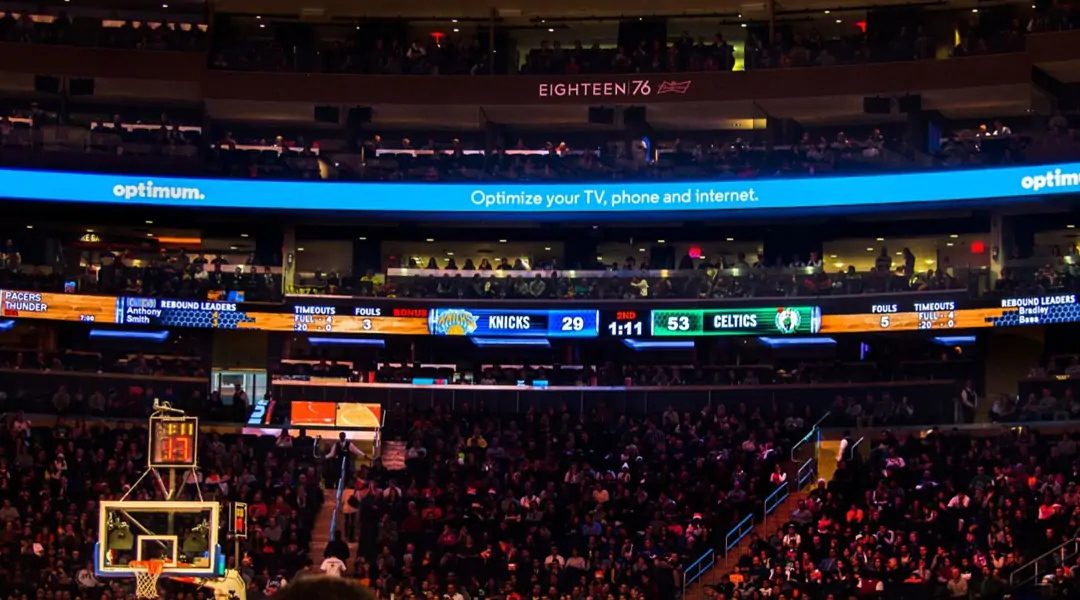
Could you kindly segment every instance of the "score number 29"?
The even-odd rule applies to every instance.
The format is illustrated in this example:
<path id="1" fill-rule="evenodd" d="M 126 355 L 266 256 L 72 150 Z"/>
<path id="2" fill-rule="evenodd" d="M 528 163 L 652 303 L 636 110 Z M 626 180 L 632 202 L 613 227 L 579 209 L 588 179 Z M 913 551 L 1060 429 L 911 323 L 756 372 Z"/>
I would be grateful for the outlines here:
<path id="1" fill-rule="evenodd" d="M 582 331 L 584 328 L 585 322 L 582 317 L 578 317 L 562 316 L 560 326 L 561 331 Z"/>

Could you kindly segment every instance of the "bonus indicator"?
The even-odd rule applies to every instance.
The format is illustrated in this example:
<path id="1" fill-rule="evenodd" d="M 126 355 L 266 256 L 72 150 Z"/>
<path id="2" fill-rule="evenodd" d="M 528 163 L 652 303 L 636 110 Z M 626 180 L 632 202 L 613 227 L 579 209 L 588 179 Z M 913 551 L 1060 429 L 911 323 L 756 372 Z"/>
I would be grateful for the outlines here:
<path id="1" fill-rule="evenodd" d="M 816 307 L 772 307 L 768 308 L 726 309 L 681 309 L 652 311 L 651 332 L 654 336 L 674 336 L 678 337 L 744 335 L 789 335 L 818 333 L 821 318 L 820 309 Z"/>

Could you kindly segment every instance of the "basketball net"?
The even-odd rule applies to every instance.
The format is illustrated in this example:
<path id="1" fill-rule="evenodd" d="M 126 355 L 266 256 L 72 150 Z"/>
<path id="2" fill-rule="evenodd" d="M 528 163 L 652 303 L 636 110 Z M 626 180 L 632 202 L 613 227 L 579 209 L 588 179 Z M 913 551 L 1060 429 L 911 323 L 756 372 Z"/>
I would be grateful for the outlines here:
<path id="1" fill-rule="evenodd" d="M 132 561 L 129 566 L 135 574 L 136 582 L 136 597 L 143 599 L 151 599 L 158 598 L 157 582 L 165 566 L 165 561 L 158 559 L 152 559 L 144 561 Z"/>

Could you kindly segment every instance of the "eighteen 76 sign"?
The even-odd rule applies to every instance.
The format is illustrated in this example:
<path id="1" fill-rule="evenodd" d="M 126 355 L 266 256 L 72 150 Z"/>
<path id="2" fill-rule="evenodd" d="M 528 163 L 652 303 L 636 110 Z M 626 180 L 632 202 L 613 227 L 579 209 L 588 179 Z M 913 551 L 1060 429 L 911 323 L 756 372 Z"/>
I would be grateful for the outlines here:
<path id="1" fill-rule="evenodd" d="M 542 83 L 538 84 L 538 98 L 564 98 L 568 97 L 583 98 L 624 98 L 629 99 L 646 98 L 651 96 L 671 94 L 683 95 L 688 92 L 692 84 L 692 80 L 678 81 L 643 79 L 620 81 L 594 81 L 572 82 Z"/>

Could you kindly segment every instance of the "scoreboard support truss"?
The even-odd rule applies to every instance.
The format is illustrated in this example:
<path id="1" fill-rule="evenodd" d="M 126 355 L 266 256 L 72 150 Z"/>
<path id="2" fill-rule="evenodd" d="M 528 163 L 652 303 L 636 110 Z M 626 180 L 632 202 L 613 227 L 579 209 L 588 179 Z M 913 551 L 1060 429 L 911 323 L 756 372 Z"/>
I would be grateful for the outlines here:
<path id="1" fill-rule="evenodd" d="M 155 398 L 152 414 L 149 418 L 149 430 L 147 468 L 139 478 L 124 494 L 120 500 L 127 500 L 139 487 L 143 480 L 149 476 L 155 480 L 167 501 L 175 500 L 179 493 L 177 473 L 191 474 L 198 501 L 204 501 L 197 475 L 198 459 L 199 421 L 198 417 L 186 415 L 183 410 L 172 407 L 170 403 Z M 162 469 L 167 472 L 164 479 L 161 473 Z"/>

